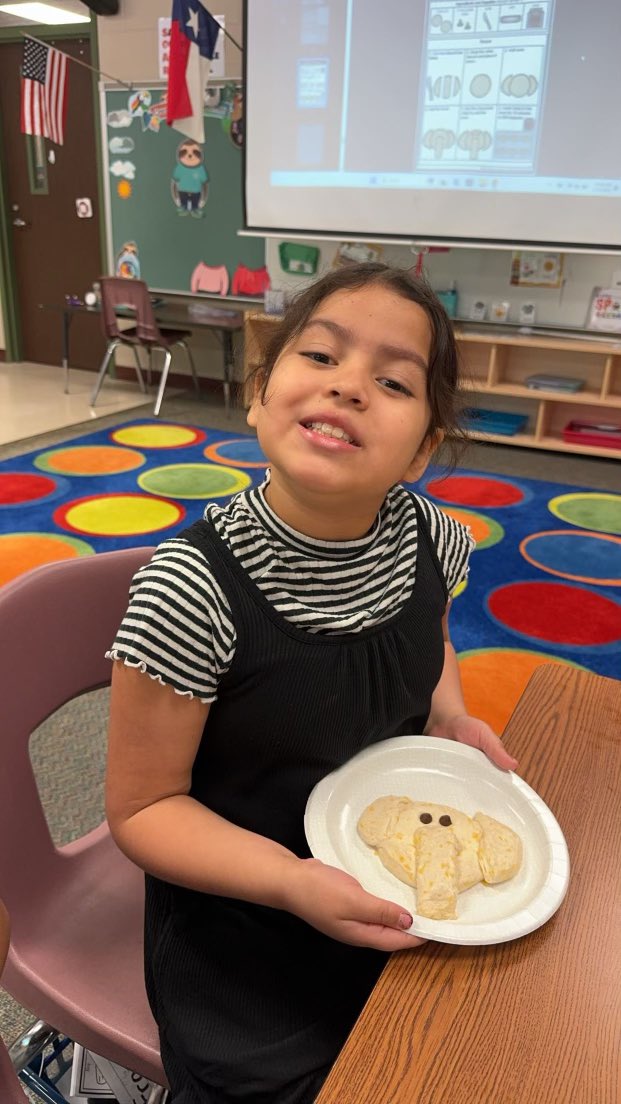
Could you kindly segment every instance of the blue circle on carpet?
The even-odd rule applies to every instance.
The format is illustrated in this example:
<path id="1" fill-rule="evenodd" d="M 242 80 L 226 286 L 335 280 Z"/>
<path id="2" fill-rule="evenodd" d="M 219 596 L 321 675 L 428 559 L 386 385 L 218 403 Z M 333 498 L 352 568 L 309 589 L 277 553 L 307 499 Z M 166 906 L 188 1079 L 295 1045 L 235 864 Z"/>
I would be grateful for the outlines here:
<path id="1" fill-rule="evenodd" d="M 265 468 L 268 462 L 256 438 L 250 437 L 245 437 L 217 441 L 206 446 L 204 450 L 205 457 L 213 462 L 236 467 Z"/>
<path id="2" fill-rule="evenodd" d="M 612 586 L 621 585 L 621 538 L 580 531 L 557 530 L 537 533 L 528 536 L 520 543 L 520 552 L 527 561 L 542 571 L 575 581 Z"/>

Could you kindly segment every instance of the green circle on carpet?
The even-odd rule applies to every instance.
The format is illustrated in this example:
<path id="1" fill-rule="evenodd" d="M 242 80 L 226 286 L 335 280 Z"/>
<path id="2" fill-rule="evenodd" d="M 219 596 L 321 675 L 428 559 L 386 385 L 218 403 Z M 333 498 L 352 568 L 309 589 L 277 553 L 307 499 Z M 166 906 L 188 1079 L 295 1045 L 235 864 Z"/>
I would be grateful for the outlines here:
<path id="1" fill-rule="evenodd" d="M 168 465 L 152 469 L 138 476 L 138 483 L 142 490 L 175 499 L 205 499 L 223 497 L 236 493 L 248 487 L 253 480 L 241 470 L 213 464 L 187 463 Z"/>
<path id="2" fill-rule="evenodd" d="M 621 496 L 609 493 L 584 491 L 561 495 L 550 500 L 549 509 L 554 515 L 571 524 L 588 530 L 616 534 L 621 534 Z"/>

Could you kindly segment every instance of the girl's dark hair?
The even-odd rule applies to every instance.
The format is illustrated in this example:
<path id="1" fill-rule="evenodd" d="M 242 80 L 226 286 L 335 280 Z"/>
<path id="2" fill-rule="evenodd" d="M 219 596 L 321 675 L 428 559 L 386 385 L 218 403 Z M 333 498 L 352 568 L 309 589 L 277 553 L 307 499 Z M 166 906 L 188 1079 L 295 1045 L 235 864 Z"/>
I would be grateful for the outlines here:
<path id="1" fill-rule="evenodd" d="M 262 361 L 248 374 L 246 396 L 250 396 L 260 388 L 262 402 L 274 364 L 287 345 L 298 336 L 321 303 L 334 293 L 375 285 L 390 291 L 416 304 L 426 312 L 431 328 L 431 342 L 427 375 L 427 396 L 431 413 L 428 436 L 444 431 L 450 466 L 454 466 L 463 445 L 469 440 L 460 423 L 461 396 L 459 358 L 451 322 L 442 304 L 427 282 L 409 271 L 378 262 L 346 265 L 332 270 L 297 295 L 288 307 L 281 321 L 276 323 L 262 351 Z"/>

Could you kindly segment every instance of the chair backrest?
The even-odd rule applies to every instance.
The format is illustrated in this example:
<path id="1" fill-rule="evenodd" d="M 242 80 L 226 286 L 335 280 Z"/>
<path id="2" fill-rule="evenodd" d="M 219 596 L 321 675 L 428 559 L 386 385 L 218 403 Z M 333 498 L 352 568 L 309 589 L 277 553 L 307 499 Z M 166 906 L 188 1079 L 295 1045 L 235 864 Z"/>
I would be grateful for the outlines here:
<path id="1" fill-rule="evenodd" d="M 130 581 L 138 568 L 151 558 L 153 547 L 139 547 L 49 563 L 19 576 L 0 589 L 0 886 L 9 911 L 16 923 L 28 911 L 33 879 L 49 884 L 70 860 L 75 843 L 59 849 L 53 844 L 39 795 L 28 749 L 30 735 L 39 724 L 72 698 L 110 683 L 112 664 L 104 655 L 110 647 L 127 606 Z"/>
<path id="2" fill-rule="evenodd" d="M 160 338 L 160 330 L 155 320 L 148 287 L 145 281 L 119 277 L 104 276 L 100 278 L 102 326 L 107 339 L 124 338 L 123 331 L 119 329 L 119 318 L 116 308 L 125 307 L 132 312 L 132 320 L 136 327 L 138 341 L 148 342 L 158 342 Z"/>
<path id="3" fill-rule="evenodd" d="M 7 1050 L 0 1037 L 0 1099 L 3 1104 L 27 1104 L 27 1097 L 20 1087 L 20 1083 L 11 1061 Z M 9 916 L 3 901 L 0 898 L 0 975 L 2 975 L 9 948 L 10 932 Z"/>

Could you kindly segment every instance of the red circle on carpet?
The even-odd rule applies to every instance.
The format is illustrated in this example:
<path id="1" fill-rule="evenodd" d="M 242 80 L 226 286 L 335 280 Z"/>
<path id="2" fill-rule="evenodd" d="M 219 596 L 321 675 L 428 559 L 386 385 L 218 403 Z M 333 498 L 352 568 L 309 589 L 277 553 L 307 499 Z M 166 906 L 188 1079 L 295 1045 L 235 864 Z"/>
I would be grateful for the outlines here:
<path id="1" fill-rule="evenodd" d="M 53 492 L 56 488 L 57 484 L 55 480 L 47 476 L 24 473 L 9 473 L 0 475 L 0 505 L 10 505 L 32 501 L 45 497 Z"/>
<path id="2" fill-rule="evenodd" d="M 518 486 L 509 482 L 485 477 L 462 475 L 455 475 L 428 481 L 426 491 L 435 497 L 450 503 L 478 507 L 496 507 L 512 505 L 522 502 L 525 493 Z"/>
<path id="3" fill-rule="evenodd" d="M 617 604 L 586 589 L 562 584 L 542 582 L 521 582 L 500 587 L 489 595 L 487 602 L 491 615 L 508 628 L 529 637 L 570 646 L 593 646 L 609 644 L 621 638 L 621 609 Z"/>

